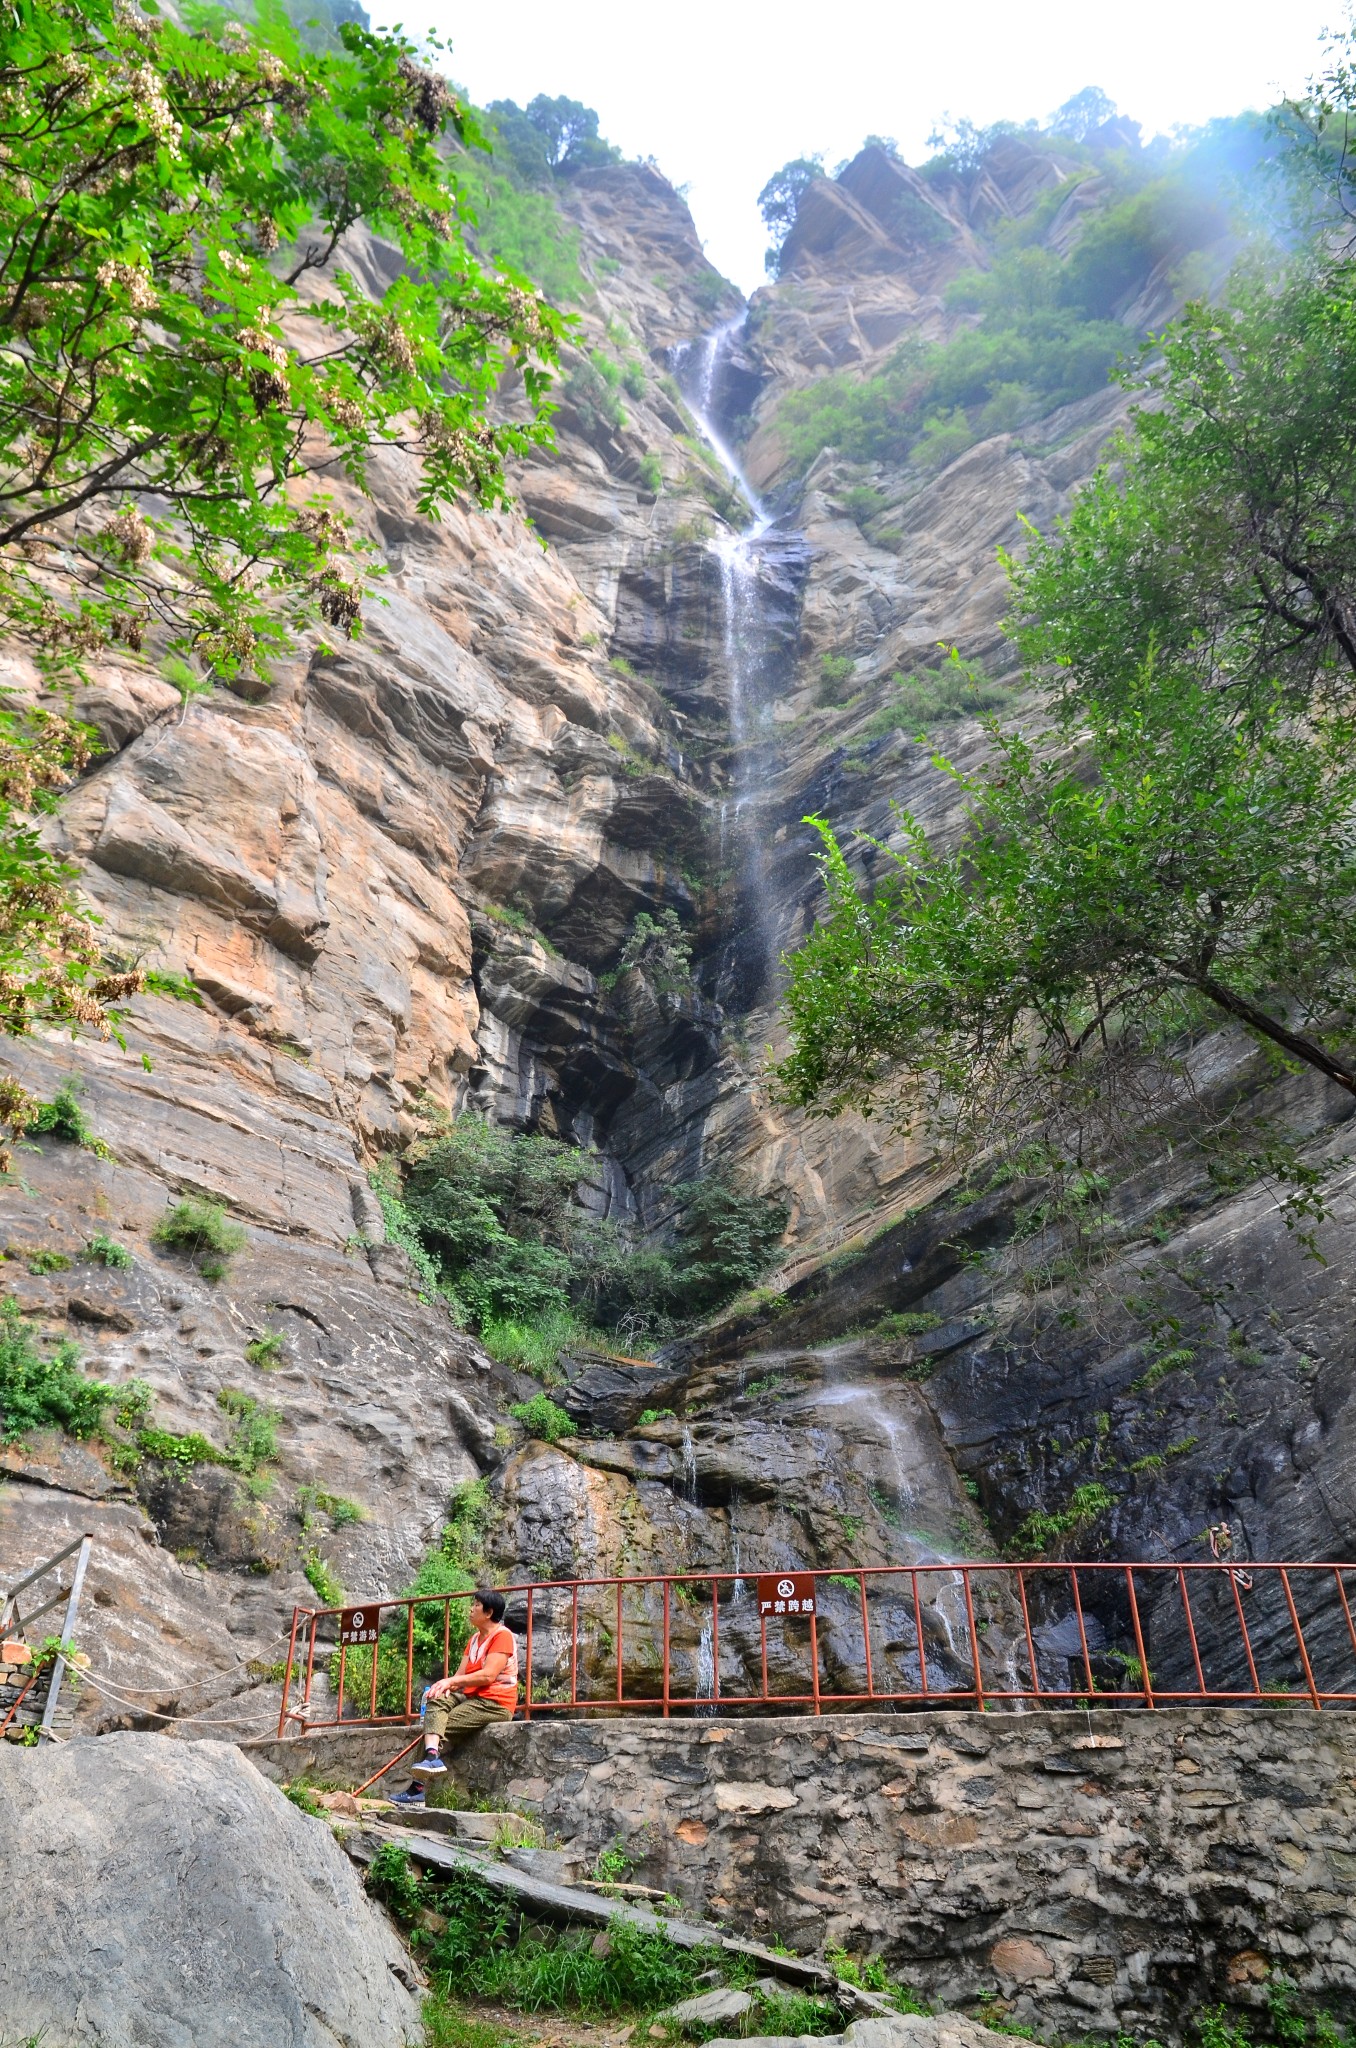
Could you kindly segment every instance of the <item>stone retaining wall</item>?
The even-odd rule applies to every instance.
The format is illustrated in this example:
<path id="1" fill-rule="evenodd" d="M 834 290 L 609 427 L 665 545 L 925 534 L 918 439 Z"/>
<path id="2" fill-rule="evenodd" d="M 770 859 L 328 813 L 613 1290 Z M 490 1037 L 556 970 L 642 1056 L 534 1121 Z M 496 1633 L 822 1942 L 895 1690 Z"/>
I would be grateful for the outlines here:
<path id="1" fill-rule="evenodd" d="M 1014 2020 L 1066 2038 L 1133 2028 L 1172 2036 L 1191 2010 L 1218 2000 L 1260 2003 L 1267 1965 L 1285 1968 L 1312 2002 L 1351 2015 L 1356 1997 L 1356 1714 L 1170 1709 L 1154 1713 L 887 1714 L 768 1719 L 535 1721 L 489 1728 L 453 1764 L 464 1788 L 541 1816 L 552 1840 L 591 1856 L 617 1838 L 638 1861 L 634 1875 L 751 1932 L 809 1950 L 831 1942 L 884 1955 L 892 1971 L 950 2005 L 996 1991 Z M 339 1777 L 343 1738 L 314 1738 L 311 1769 Z M 282 1745 L 258 1758 L 272 1771 L 299 1762 L 305 1745 Z M 381 1759 L 361 1738 L 366 1773 Z M 386 1756 L 400 1738 L 383 1730 Z"/>

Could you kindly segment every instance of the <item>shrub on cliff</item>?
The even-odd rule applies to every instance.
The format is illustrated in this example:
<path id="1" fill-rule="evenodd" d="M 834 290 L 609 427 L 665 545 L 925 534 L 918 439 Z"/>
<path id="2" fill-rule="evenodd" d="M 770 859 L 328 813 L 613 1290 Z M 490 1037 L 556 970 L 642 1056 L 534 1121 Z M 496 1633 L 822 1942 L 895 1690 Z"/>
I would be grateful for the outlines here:
<path id="1" fill-rule="evenodd" d="M 206 1279 L 215 1280 L 224 1276 L 230 1260 L 247 1246 L 248 1236 L 242 1227 L 230 1221 L 226 1204 L 199 1197 L 186 1197 L 174 1205 L 151 1232 L 153 1242 L 184 1253 Z"/>
<path id="2" fill-rule="evenodd" d="M 0 1442 L 9 1443 L 22 1438 L 30 1430 L 56 1427 L 77 1438 L 87 1438 L 98 1433 L 105 1411 L 119 1391 L 109 1383 L 88 1379 L 78 1369 L 79 1351 L 70 1341 L 59 1342 L 49 1351 L 42 1350 L 31 1325 L 24 1319 L 17 1301 L 10 1297 L 0 1300 Z"/>
<path id="3" fill-rule="evenodd" d="M 592 1156 L 557 1140 L 505 1130 L 473 1116 L 441 1120 L 435 1133 L 408 1152 L 402 1210 L 441 1280 L 500 1355 L 536 1370 L 546 1366 L 530 1342 L 533 1331 L 547 1340 L 551 1356 L 568 1343 L 599 1341 L 589 1324 L 617 1330 L 633 1345 L 644 1332 L 710 1313 L 767 1272 L 788 1217 L 786 1206 L 772 1197 L 743 1192 L 731 1179 L 717 1175 L 675 1187 L 674 1239 L 667 1245 L 638 1245 L 584 1206 L 578 1195 L 597 1170 Z"/>

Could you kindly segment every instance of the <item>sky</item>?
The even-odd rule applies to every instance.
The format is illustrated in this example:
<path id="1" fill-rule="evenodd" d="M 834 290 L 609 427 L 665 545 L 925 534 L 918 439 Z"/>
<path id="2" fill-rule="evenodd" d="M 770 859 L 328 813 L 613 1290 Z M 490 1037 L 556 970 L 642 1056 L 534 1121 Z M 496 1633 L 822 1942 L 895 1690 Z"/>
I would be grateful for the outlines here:
<path id="1" fill-rule="evenodd" d="M 432 28 L 453 46 L 442 67 L 478 101 L 564 93 L 598 109 L 603 134 L 629 156 L 651 156 L 687 196 L 710 260 L 748 294 L 764 279 L 765 235 L 755 201 L 764 182 L 790 157 L 819 152 L 831 170 L 871 133 L 892 136 L 910 163 L 926 159 L 928 134 L 947 113 L 985 125 L 998 119 L 1042 118 L 1086 84 L 1101 86 L 1150 135 L 1270 103 L 1281 94 L 1299 92 L 1321 65 L 1320 32 L 1341 20 L 1343 0 L 1138 0 L 1133 9 L 1077 0 L 813 0 L 684 0 L 665 8 L 629 0 L 487 0 L 402 0 L 397 13 L 413 36 Z M 368 0 L 374 22 L 389 26 L 397 14 Z"/>

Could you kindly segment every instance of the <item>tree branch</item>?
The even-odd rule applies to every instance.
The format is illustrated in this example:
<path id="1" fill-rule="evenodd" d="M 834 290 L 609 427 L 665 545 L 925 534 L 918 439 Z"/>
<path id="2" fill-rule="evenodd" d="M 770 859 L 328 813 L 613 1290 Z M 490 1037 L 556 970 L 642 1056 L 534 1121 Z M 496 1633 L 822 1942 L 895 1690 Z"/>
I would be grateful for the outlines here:
<path id="1" fill-rule="evenodd" d="M 1209 975 L 1197 972 L 1188 962 L 1173 963 L 1172 971 L 1197 989 L 1219 1008 L 1268 1039 L 1297 1060 L 1315 1069 L 1356 1095 L 1356 1072 L 1328 1053 L 1313 1041 L 1295 1034 L 1249 1001 Z"/>

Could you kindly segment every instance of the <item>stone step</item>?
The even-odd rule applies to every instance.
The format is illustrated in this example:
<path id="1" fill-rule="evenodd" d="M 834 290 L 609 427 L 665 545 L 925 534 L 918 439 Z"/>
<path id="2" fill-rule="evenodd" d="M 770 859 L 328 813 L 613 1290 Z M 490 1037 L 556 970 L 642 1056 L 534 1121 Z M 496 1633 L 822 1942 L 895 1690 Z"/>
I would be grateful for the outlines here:
<path id="1" fill-rule="evenodd" d="M 429 1807 L 406 1809 L 384 1804 L 379 1807 L 365 1801 L 364 1806 L 383 1822 L 445 1836 L 470 1845 L 492 1846 L 498 1836 L 511 1829 L 525 1834 L 540 1833 L 540 1823 L 513 1811 L 480 1811 Z"/>

